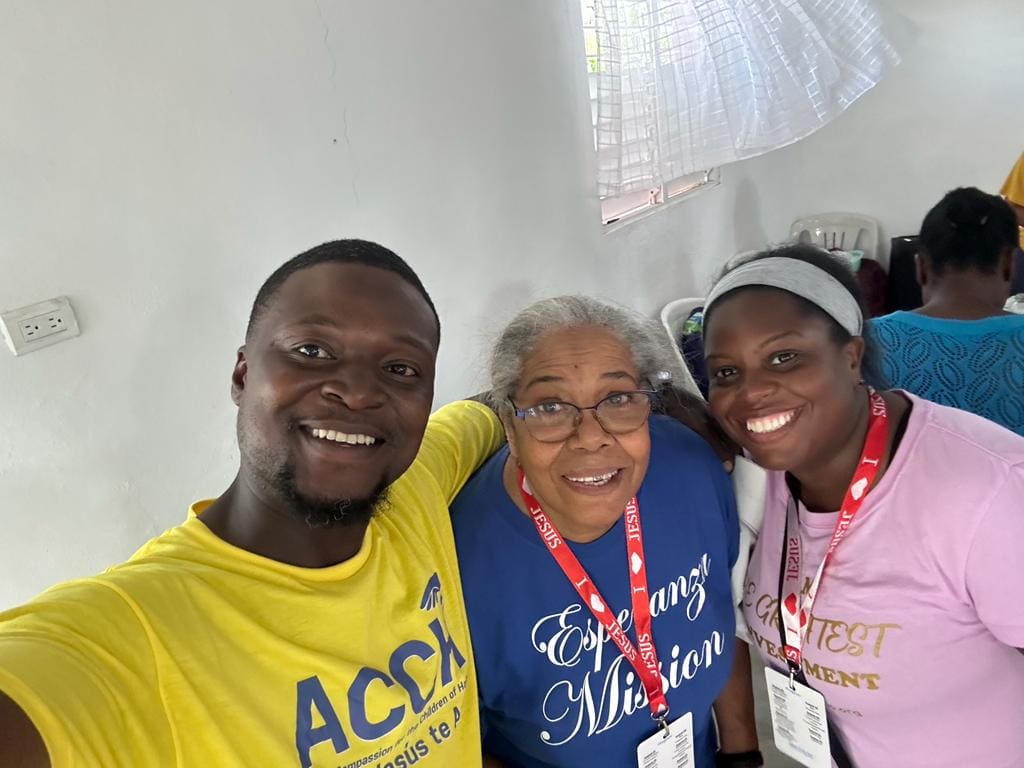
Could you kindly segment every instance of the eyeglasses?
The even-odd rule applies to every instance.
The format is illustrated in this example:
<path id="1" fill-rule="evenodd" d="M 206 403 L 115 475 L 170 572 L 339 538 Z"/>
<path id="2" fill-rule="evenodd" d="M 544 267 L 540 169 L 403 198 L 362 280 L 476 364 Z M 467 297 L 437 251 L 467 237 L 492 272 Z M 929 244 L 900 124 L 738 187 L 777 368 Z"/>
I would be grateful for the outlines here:
<path id="1" fill-rule="evenodd" d="M 547 401 L 525 408 L 520 408 L 509 398 L 516 417 L 522 419 L 531 436 L 542 442 L 560 442 L 567 439 L 576 432 L 583 418 L 583 411 L 592 410 L 600 426 L 609 434 L 621 434 L 633 431 L 644 425 L 651 411 L 656 395 L 651 389 L 611 393 L 593 406 L 583 407 L 560 401 Z"/>

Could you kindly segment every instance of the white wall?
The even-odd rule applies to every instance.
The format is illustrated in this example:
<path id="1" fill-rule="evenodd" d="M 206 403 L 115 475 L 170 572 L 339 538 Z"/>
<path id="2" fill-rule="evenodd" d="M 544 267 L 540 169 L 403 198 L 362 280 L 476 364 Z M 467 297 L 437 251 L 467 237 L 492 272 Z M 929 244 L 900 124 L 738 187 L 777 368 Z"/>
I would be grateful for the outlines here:
<path id="1" fill-rule="evenodd" d="M 442 0 L 390 3 L 321 0 L 305 4 L 249 0 L 81 3 L 41 0 L 5 5 L 0 43 L 0 307 L 11 308 L 66 292 L 73 298 L 83 336 L 19 359 L 0 351 L 0 607 L 20 602 L 54 581 L 95 571 L 125 557 L 147 537 L 182 519 L 188 501 L 223 490 L 237 463 L 228 377 L 250 300 L 261 281 L 280 262 L 309 246 L 341 235 L 378 239 L 409 259 L 436 298 L 444 324 L 438 402 L 478 388 L 486 338 L 511 311 L 531 298 L 572 290 L 608 295 L 651 312 L 671 298 L 702 292 L 721 257 L 782 237 L 795 215 L 835 207 L 878 215 L 891 232 L 907 232 L 945 188 L 967 182 L 994 188 L 1021 147 L 1024 17 L 1010 0 L 968 4 L 955 0 L 907 0 L 892 4 L 917 28 L 903 67 L 835 124 L 794 147 L 726 169 L 724 185 L 607 236 L 600 234 L 576 0 Z"/>
<path id="2" fill-rule="evenodd" d="M 946 192 L 958 186 L 976 186 L 996 194 L 1024 145 L 1024 8 L 1018 0 L 983 0 L 975 3 L 952 0 L 884 0 L 880 2 L 904 62 L 839 119 L 802 142 L 736 166 L 731 181 L 747 189 L 752 216 L 760 220 L 769 236 L 783 236 L 794 218 L 818 211 L 847 210 L 869 214 L 881 222 L 886 249 L 889 237 L 917 233 L 925 213 Z"/>

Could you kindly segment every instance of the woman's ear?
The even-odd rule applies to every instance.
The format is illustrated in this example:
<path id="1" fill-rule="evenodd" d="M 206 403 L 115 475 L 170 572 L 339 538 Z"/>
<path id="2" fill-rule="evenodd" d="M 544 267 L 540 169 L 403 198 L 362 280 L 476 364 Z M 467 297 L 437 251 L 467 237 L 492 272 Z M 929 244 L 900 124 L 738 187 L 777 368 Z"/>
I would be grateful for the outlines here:
<path id="1" fill-rule="evenodd" d="M 513 421 L 513 417 L 505 415 L 501 419 L 510 453 L 513 459 L 518 463 L 517 449 L 515 427 Z"/>
<path id="2" fill-rule="evenodd" d="M 858 336 L 850 339 L 845 346 L 843 351 L 849 367 L 849 370 L 853 377 L 855 383 L 859 383 L 863 380 L 862 369 L 865 351 L 865 341 L 863 337 Z"/>

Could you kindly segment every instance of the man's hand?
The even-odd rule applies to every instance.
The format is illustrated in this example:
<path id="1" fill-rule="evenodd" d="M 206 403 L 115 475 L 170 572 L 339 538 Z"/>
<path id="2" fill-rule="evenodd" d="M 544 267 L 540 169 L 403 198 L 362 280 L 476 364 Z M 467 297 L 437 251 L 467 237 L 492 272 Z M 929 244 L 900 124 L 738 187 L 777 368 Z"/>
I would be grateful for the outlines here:
<path id="1" fill-rule="evenodd" d="M 51 765 L 46 747 L 40 735 L 26 714 L 8 697 L 0 692 L 0 765 L 16 768 L 50 768 Z"/>
<path id="2" fill-rule="evenodd" d="M 690 428 L 706 440 L 717 454 L 728 473 L 732 471 L 735 456 L 740 453 L 739 447 L 729 438 L 712 417 L 704 400 L 689 391 L 666 387 L 658 393 L 664 413 Z"/>

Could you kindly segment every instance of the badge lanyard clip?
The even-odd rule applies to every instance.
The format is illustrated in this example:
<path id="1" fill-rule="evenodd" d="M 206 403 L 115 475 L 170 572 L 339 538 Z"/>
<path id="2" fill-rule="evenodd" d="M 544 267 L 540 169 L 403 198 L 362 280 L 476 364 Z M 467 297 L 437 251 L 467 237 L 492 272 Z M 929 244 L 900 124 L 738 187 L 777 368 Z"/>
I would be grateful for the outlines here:
<path id="1" fill-rule="evenodd" d="M 652 718 L 656 721 L 659 730 L 662 734 L 664 739 L 668 739 L 670 736 L 670 731 L 667 719 L 669 712 L 667 709 L 657 715 L 652 714 Z"/>

